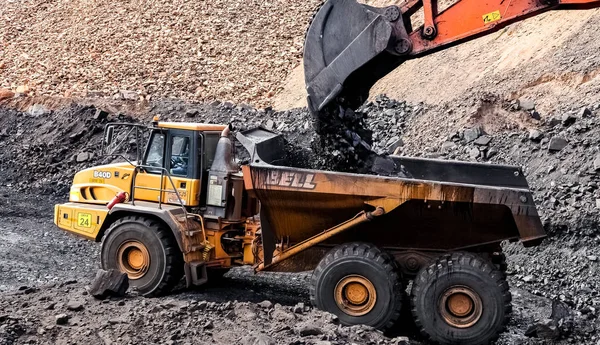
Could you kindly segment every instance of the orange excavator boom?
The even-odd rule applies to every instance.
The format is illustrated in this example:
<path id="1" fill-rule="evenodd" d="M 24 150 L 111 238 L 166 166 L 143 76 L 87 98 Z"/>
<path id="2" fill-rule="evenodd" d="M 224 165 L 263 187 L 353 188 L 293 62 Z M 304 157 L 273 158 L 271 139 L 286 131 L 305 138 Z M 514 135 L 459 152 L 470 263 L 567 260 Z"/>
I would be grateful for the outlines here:
<path id="1" fill-rule="evenodd" d="M 550 10 L 561 9 L 587 9 L 600 7 L 600 0 L 459 0 L 444 10 L 438 11 L 438 0 L 409 0 L 400 4 L 381 8 L 360 4 L 353 0 L 328 0 L 316 14 L 307 32 L 304 55 L 305 78 L 308 95 L 308 105 L 313 114 L 323 115 L 328 105 L 343 102 L 345 106 L 356 108 L 365 101 L 373 84 L 406 60 L 426 55 L 496 31 L 510 24 Z M 423 25 L 413 29 L 412 16 L 423 8 Z"/>
<path id="2" fill-rule="evenodd" d="M 422 29 L 413 30 L 409 35 L 413 48 L 408 55 L 417 55 L 479 37 L 493 32 L 510 24 L 539 14 L 553 9 L 585 9 L 600 7 L 600 0 L 569 0 L 547 1 L 517 0 L 489 0 L 484 2 L 477 0 L 461 0 L 440 13 L 436 12 L 437 0 L 408 1 L 402 8 L 407 14 L 416 11 L 421 5 L 424 9 L 425 17 L 425 23 Z"/>

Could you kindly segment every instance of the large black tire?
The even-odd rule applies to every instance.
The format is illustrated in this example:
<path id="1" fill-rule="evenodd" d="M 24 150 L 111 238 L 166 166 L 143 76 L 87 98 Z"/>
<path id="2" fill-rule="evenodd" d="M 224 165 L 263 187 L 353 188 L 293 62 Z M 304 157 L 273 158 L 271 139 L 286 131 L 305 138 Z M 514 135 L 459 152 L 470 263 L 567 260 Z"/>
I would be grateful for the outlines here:
<path id="1" fill-rule="evenodd" d="M 365 324 L 383 330 L 391 328 L 399 318 L 404 294 L 398 268 L 393 257 L 371 244 L 363 243 L 350 243 L 335 247 L 322 259 L 314 271 L 311 279 L 310 294 L 312 304 L 318 308 L 337 315 L 341 323 L 346 325 Z M 366 282 L 365 286 L 369 286 L 376 291 L 372 294 L 368 293 L 366 301 L 352 304 L 349 299 L 336 298 L 336 295 L 345 297 L 349 290 L 344 290 L 352 284 L 359 286 L 352 280 Z M 348 305 L 355 309 L 349 309 Z M 362 291 L 372 291 L 367 289 Z"/>
<path id="2" fill-rule="evenodd" d="M 441 344 L 450 344 L 473 345 L 487 344 L 496 339 L 504 329 L 508 321 L 511 310 L 511 296 L 504 274 L 497 269 L 491 262 L 471 253 L 455 253 L 450 255 L 444 255 L 434 263 L 422 269 L 413 282 L 412 293 L 412 310 L 416 325 L 424 336 L 434 342 Z M 472 301 L 468 303 L 460 303 L 468 300 Z"/>
<path id="3" fill-rule="evenodd" d="M 120 219 L 111 225 L 102 243 L 101 256 L 102 268 L 107 269 L 117 269 L 129 274 L 129 286 L 136 288 L 139 293 L 145 296 L 159 296 L 168 293 L 182 279 L 184 266 L 183 256 L 171 231 L 158 222 L 141 216 L 128 216 Z M 138 269 L 134 266 L 129 266 L 129 262 L 125 258 L 127 250 L 137 250 L 148 259 L 143 261 L 143 268 Z"/>

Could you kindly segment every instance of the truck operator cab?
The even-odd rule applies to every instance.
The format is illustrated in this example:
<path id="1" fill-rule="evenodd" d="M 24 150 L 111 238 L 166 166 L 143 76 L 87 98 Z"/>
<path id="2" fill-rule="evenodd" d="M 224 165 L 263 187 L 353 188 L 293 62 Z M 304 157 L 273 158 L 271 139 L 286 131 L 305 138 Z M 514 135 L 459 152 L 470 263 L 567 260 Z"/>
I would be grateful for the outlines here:
<path id="1" fill-rule="evenodd" d="M 142 169 L 136 176 L 136 193 L 145 193 L 144 196 L 137 195 L 134 197 L 150 201 L 156 201 L 158 191 L 141 191 L 147 187 L 159 185 L 161 176 L 166 180 L 167 171 L 175 185 L 176 189 L 180 192 L 185 205 L 190 207 L 205 206 L 206 198 L 206 191 L 202 188 L 208 180 L 208 174 L 215 157 L 216 148 L 221 132 L 227 126 L 206 124 L 158 122 L 151 132 L 146 149 L 141 162 Z M 166 198 L 166 203 L 179 203 L 172 194 Z M 172 189 L 169 181 L 163 181 L 163 188 Z"/>

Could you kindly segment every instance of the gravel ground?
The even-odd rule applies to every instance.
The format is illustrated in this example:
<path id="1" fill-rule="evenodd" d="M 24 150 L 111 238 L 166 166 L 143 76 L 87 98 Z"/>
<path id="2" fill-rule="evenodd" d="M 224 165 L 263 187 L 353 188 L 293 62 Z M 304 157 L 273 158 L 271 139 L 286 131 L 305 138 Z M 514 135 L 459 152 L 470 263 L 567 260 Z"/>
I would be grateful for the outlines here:
<path id="1" fill-rule="evenodd" d="M 53 202 L 59 200 L 45 196 L 39 196 L 35 197 L 14 192 L 7 188 L 0 188 L 0 250 L 0 292 L 10 291 L 22 287 L 38 286 L 53 283 L 59 283 L 73 279 L 91 279 L 98 266 L 99 246 L 95 243 L 68 234 L 58 229 L 53 223 Z"/>

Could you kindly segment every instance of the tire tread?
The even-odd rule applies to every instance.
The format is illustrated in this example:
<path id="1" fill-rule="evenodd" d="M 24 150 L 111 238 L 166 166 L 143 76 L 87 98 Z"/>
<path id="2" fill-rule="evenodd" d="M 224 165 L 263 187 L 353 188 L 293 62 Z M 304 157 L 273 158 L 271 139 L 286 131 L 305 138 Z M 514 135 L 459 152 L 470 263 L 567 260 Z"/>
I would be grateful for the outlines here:
<path id="1" fill-rule="evenodd" d="M 163 227 L 160 223 L 153 219 L 137 215 L 123 217 L 115 221 L 106 232 L 105 239 L 117 228 L 122 225 L 129 223 L 137 223 L 156 233 L 159 240 L 162 244 L 166 259 L 165 264 L 165 275 L 157 287 L 152 291 L 144 295 L 147 297 L 156 297 L 164 295 L 170 292 L 180 280 L 183 275 L 183 257 L 176 241 L 169 229 Z"/>
<path id="2" fill-rule="evenodd" d="M 316 288 L 317 284 L 326 267 L 335 261 L 345 257 L 356 257 L 367 258 L 377 263 L 385 270 L 392 281 L 394 281 L 394 290 L 400 297 L 404 293 L 401 280 L 399 268 L 395 260 L 391 255 L 372 244 L 359 242 L 353 242 L 340 245 L 328 252 L 319 263 L 313 272 L 310 281 L 310 301 L 312 305 L 322 309 L 318 301 Z M 396 298 L 396 303 L 392 317 L 386 323 L 381 329 L 385 331 L 393 327 L 401 316 L 402 298 Z"/>
<path id="3" fill-rule="evenodd" d="M 464 266 L 470 266 L 480 271 L 491 278 L 502 291 L 502 298 L 504 302 L 504 320 L 502 320 L 502 326 L 491 340 L 495 341 L 499 336 L 505 330 L 510 318 L 510 314 L 512 310 L 512 297 L 510 293 L 508 284 L 505 278 L 505 274 L 497 269 L 493 263 L 475 254 L 466 252 L 457 252 L 443 255 L 427 267 L 421 270 L 414 281 L 411 294 L 411 308 L 415 324 L 422 335 L 429 341 L 434 341 L 426 331 L 422 321 L 418 316 L 417 309 L 415 302 L 416 298 L 422 291 L 422 286 L 438 278 L 438 272 L 457 263 Z"/>

